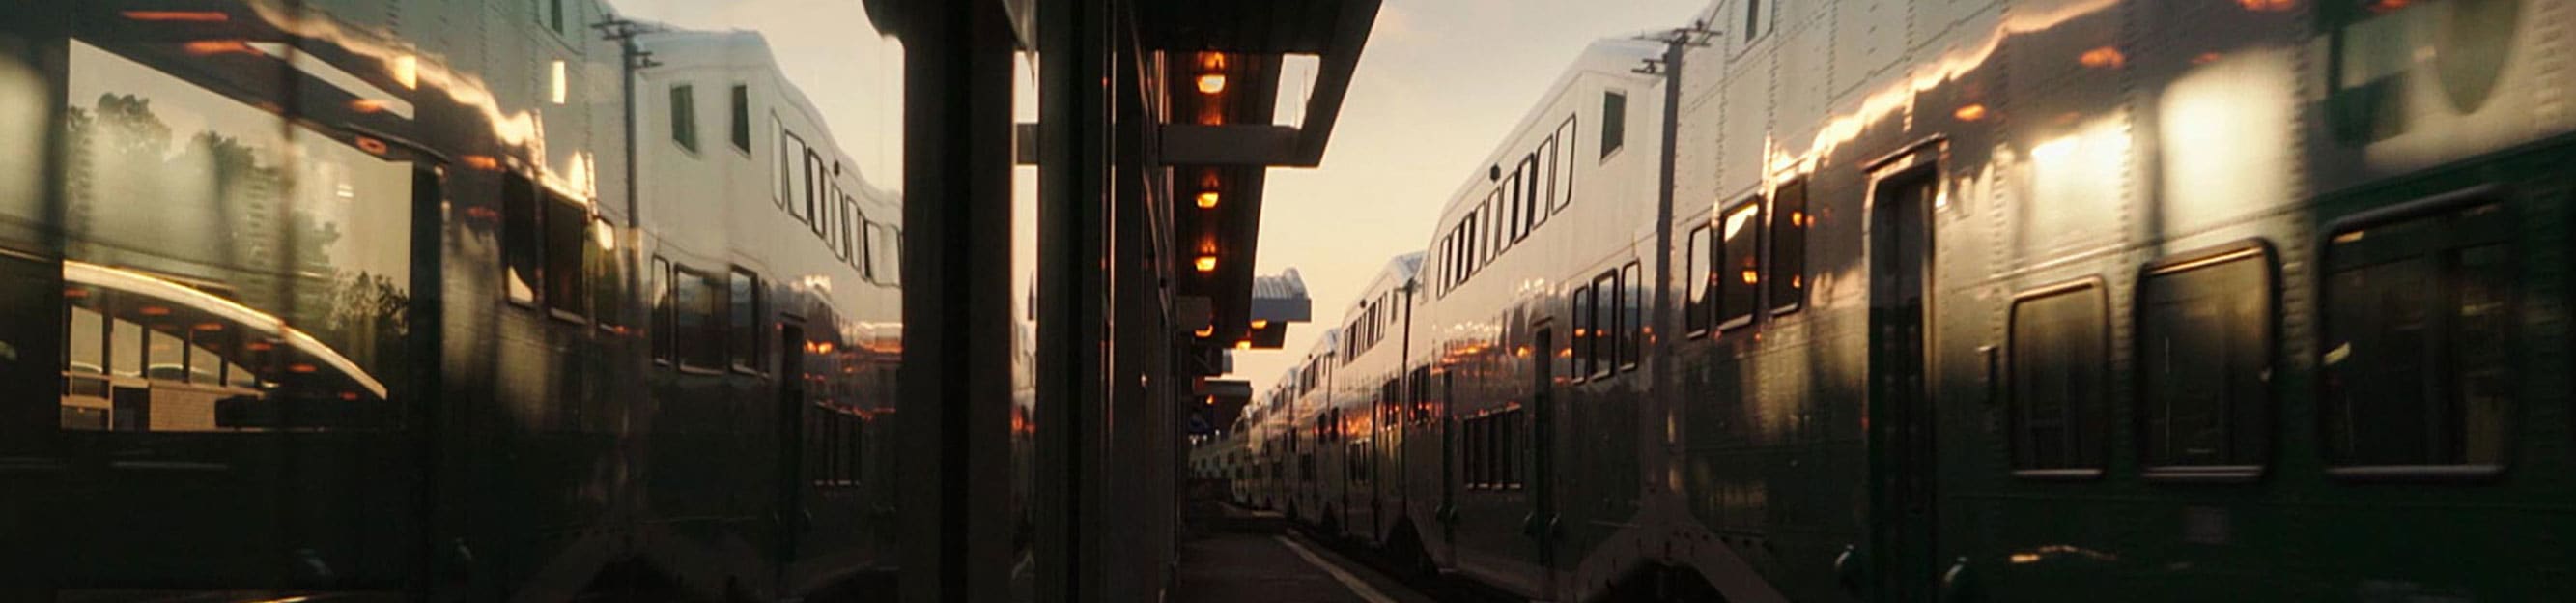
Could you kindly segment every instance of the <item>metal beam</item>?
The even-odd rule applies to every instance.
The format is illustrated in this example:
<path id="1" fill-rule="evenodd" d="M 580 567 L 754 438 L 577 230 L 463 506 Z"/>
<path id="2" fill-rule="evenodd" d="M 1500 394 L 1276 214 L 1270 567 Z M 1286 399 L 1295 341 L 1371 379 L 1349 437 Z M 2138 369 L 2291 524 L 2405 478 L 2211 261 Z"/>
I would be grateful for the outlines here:
<path id="1" fill-rule="evenodd" d="M 1186 165 L 1315 167 L 1298 153 L 1301 129 L 1275 125 L 1216 125 L 1170 124 L 1162 127 L 1162 161 L 1170 165 Z"/>

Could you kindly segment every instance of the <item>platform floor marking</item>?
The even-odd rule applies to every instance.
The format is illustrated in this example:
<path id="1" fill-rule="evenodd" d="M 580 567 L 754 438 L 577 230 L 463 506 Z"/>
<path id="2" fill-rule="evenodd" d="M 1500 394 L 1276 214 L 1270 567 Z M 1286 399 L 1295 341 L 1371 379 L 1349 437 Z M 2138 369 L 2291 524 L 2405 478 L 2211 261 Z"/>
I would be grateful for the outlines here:
<path id="1" fill-rule="evenodd" d="M 1323 570 L 1347 587 L 1355 594 L 1372 603 L 1396 603 L 1393 599 L 1388 597 L 1367 583 L 1337 566 L 1324 560 L 1298 543 L 1285 536 L 1274 536 L 1275 539 L 1309 563 Z"/>

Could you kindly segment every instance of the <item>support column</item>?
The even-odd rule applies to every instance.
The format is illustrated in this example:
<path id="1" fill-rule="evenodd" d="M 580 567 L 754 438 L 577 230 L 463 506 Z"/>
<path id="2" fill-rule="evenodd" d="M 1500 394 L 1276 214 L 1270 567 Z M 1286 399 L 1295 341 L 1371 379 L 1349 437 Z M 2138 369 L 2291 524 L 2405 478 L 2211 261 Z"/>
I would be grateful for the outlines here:
<path id="1" fill-rule="evenodd" d="M 1036 516 L 1036 589 L 1040 602 L 1104 601 L 1101 578 L 1115 561 L 1101 555 L 1109 508 L 1105 505 L 1109 334 L 1109 259 L 1107 255 L 1110 158 L 1116 150 L 1109 134 L 1115 123 L 1109 95 L 1118 81 L 1110 68 L 1110 0 L 1047 0 L 1038 2 L 1040 135 L 1038 142 L 1038 278 L 1034 313 L 1037 320 L 1037 447 L 1033 460 L 1037 491 L 1030 497 Z"/>
<path id="2" fill-rule="evenodd" d="M 900 371 L 898 422 L 904 434 L 901 474 L 902 599 L 913 603 L 1007 601 L 1011 564 L 1010 468 L 1011 262 L 1012 36 L 1000 2 L 912 3 L 902 17 L 905 46 L 904 167 L 904 363 Z"/>

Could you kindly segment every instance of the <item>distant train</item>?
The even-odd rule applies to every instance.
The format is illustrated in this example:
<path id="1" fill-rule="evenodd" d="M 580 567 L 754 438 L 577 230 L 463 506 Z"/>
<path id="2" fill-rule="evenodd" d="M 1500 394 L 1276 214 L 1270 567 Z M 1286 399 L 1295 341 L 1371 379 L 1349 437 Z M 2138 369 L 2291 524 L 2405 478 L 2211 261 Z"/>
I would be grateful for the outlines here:
<path id="1" fill-rule="evenodd" d="M 591 0 L 418 3 L 389 0 L 40 1 L 13 5 L 0 36 L 0 190 L 0 479 L 0 529 L 17 564 L 0 574 L 68 600 L 295 599 L 304 595 L 380 595 L 448 600 L 776 600 L 862 592 L 887 584 L 893 568 L 890 422 L 900 351 L 900 200 L 861 173 L 754 34 L 675 32 L 640 23 L 633 49 L 651 53 L 626 97 L 628 50 L 596 30 L 609 8 Z"/>
<path id="2" fill-rule="evenodd" d="M 1396 258 L 1307 359 L 1250 407 L 1240 436 L 1256 457 L 1243 499 L 1421 566 L 1535 599 L 1559 601 L 2546 600 L 2576 596 L 2576 426 L 2571 426 L 2569 255 L 2576 197 L 2576 0 L 1981 0 L 1930 2 L 1721 0 L 1666 38 L 1595 43 L 1449 201 L 1420 251 Z"/>

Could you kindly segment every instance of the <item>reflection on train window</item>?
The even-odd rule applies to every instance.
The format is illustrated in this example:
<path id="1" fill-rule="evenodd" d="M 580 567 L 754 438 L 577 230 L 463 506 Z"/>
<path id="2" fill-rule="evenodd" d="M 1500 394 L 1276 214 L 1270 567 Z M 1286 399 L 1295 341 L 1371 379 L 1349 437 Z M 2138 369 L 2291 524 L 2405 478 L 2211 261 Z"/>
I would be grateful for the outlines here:
<path id="1" fill-rule="evenodd" d="M 211 90 L 208 86 L 75 40 L 65 54 L 67 104 L 63 111 L 64 213 L 62 274 L 65 323 L 60 426 L 81 431 L 259 431 L 399 428 L 401 415 L 390 401 L 407 373 L 415 170 Z"/>
<path id="2" fill-rule="evenodd" d="M 677 282 L 672 273 L 673 268 L 669 261 L 657 255 L 652 258 L 647 289 L 650 294 L 652 351 L 656 363 L 667 364 L 674 361 L 677 328 L 676 319 L 677 307 L 673 293 L 673 288 Z"/>
<path id="3" fill-rule="evenodd" d="M 510 301 L 533 305 L 536 300 L 541 260 L 540 206 L 535 182 L 524 174 L 510 172 L 503 177 L 503 251 L 506 267 L 505 282 L 506 296 Z"/>
<path id="4" fill-rule="evenodd" d="M 1589 377 L 1592 372 L 1592 361 L 1594 353 L 1590 343 L 1594 335 L 1593 290 L 1589 285 L 1573 288 L 1569 295 L 1569 314 L 1573 323 L 1573 331 L 1569 343 L 1569 360 L 1572 368 L 1568 373 L 1572 381 L 1581 381 Z"/>
<path id="5" fill-rule="evenodd" d="M 1619 327 L 1616 332 L 1619 342 L 1619 365 L 1622 370 L 1634 370 L 1639 367 L 1642 358 L 1644 285 L 1640 262 L 1630 262 L 1620 271 Z"/>
<path id="6" fill-rule="evenodd" d="M 2500 465 L 2505 463 L 2512 412 L 2513 255 L 2508 248 L 2514 225 L 2500 204 L 2486 203 L 2448 212 L 2336 230 L 2325 251 L 2321 358 L 2323 449 L 2334 466 Z"/>
<path id="7" fill-rule="evenodd" d="M 543 278 L 547 285 L 544 293 L 546 305 L 556 316 L 579 320 L 591 310 L 591 292 L 587 278 L 589 269 L 584 260 L 591 255 L 587 249 L 593 245 L 592 220 L 587 207 L 565 197 L 549 193 L 543 226 L 545 233 Z"/>
<path id="8" fill-rule="evenodd" d="M 752 150 L 752 136 L 748 86 L 738 84 L 731 87 L 731 106 L 730 117 L 731 141 L 737 150 L 748 153 Z"/>
<path id="9" fill-rule="evenodd" d="M 2011 305 L 2009 337 L 2009 412 L 2012 466 L 2017 475 L 2028 477 L 2088 477 L 2100 475 L 2109 442 L 2107 359 L 2108 336 L 2105 294 L 2097 281 L 2090 280 L 2027 292 Z"/>
<path id="10" fill-rule="evenodd" d="M 614 226 L 604 218 L 593 218 L 590 223 L 590 236 L 592 244 L 583 246 L 584 257 L 594 310 L 592 315 L 601 327 L 612 329 L 626 324 L 624 297 L 626 278 L 625 256 L 617 249 L 618 235 Z"/>
<path id="11" fill-rule="evenodd" d="M 686 84 L 679 84 L 671 87 L 669 91 L 669 103 L 671 138 L 681 148 L 693 152 L 699 150 L 696 123 L 696 113 L 694 105 L 694 86 Z"/>
<path id="12" fill-rule="evenodd" d="M 763 320 L 761 283 L 756 275 L 742 268 L 734 268 L 730 274 L 727 303 L 728 319 L 725 331 L 729 334 L 734 370 L 757 373 L 764 371 L 765 361 L 762 344 L 766 328 Z"/>
<path id="13" fill-rule="evenodd" d="M 1720 220 L 1720 250 L 1715 277 L 1717 291 L 1716 328 L 1723 330 L 1744 326 L 1752 322 L 1758 302 L 1760 274 L 1759 252 L 1762 200 L 1756 196 L 1725 212 Z"/>
<path id="14" fill-rule="evenodd" d="M 1694 337 L 1704 335 L 1710 326 L 1711 320 L 1710 298 L 1708 292 L 1716 254 L 1711 244 L 1711 229 L 1703 224 L 1692 229 L 1688 236 L 1682 276 L 1688 283 L 1687 304 L 1683 313 L 1685 317 L 1686 334 Z"/>
<path id="15" fill-rule="evenodd" d="M 1617 270 L 1610 270 L 1596 277 L 1589 289 L 1588 306 L 1592 312 L 1593 331 L 1588 341 L 1591 352 L 1587 360 L 1588 374 L 1595 378 L 1608 376 L 1616 370 L 1618 335 L 1623 328 L 1616 311 L 1620 302 Z"/>
<path id="16" fill-rule="evenodd" d="M 1767 234 L 1770 238 L 1769 303 L 1774 314 L 1789 313 L 1801 307 L 1805 300 L 1805 285 L 1804 281 L 1806 234 L 1813 221 L 1807 210 L 1807 182 L 1801 178 L 1780 187 L 1775 193 L 1770 217 L 1771 229 Z"/>
<path id="17" fill-rule="evenodd" d="M 1624 143 L 1625 120 L 1627 105 L 1627 97 L 1623 92 L 1613 91 L 1605 91 L 1603 97 L 1600 149 L 1600 157 L 1605 159 L 1620 149 Z"/>
<path id="18" fill-rule="evenodd" d="M 1522 437 L 1519 432 L 1524 410 L 1514 409 L 1489 413 L 1461 421 L 1464 435 L 1463 458 L 1465 485 L 1472 489 L 1500 489 L 1519 488 L 1525 484 L 1526 470 L 1521 460 Z"/>
<path id="19" fill-rule="evenodd" d="M 2142 463 L 2152 474 L 2241 473 L 2256 471 L 2266 461 L 2271 423 L 2270 356 L 2273 350 L 2273 284 L 2268 249 L 2257 245 L 2181 258 L 2152 265 L 2141 280 L 2138 313 L 2138 373 Z M 2195 468 L 2190 470 L 2158 471 L 2165 468 Z"/>
<path id="20" fill-rule="evenodd" d="M 718 276 L 683 266 L 675 266 L 674 300 L 675 304 L 674 330 L 677 335 L 677 352 L 683 368 L 707 371 L 724 370 L 727 349 L 722 320 L 719 316 L 725 290 Z"/>

